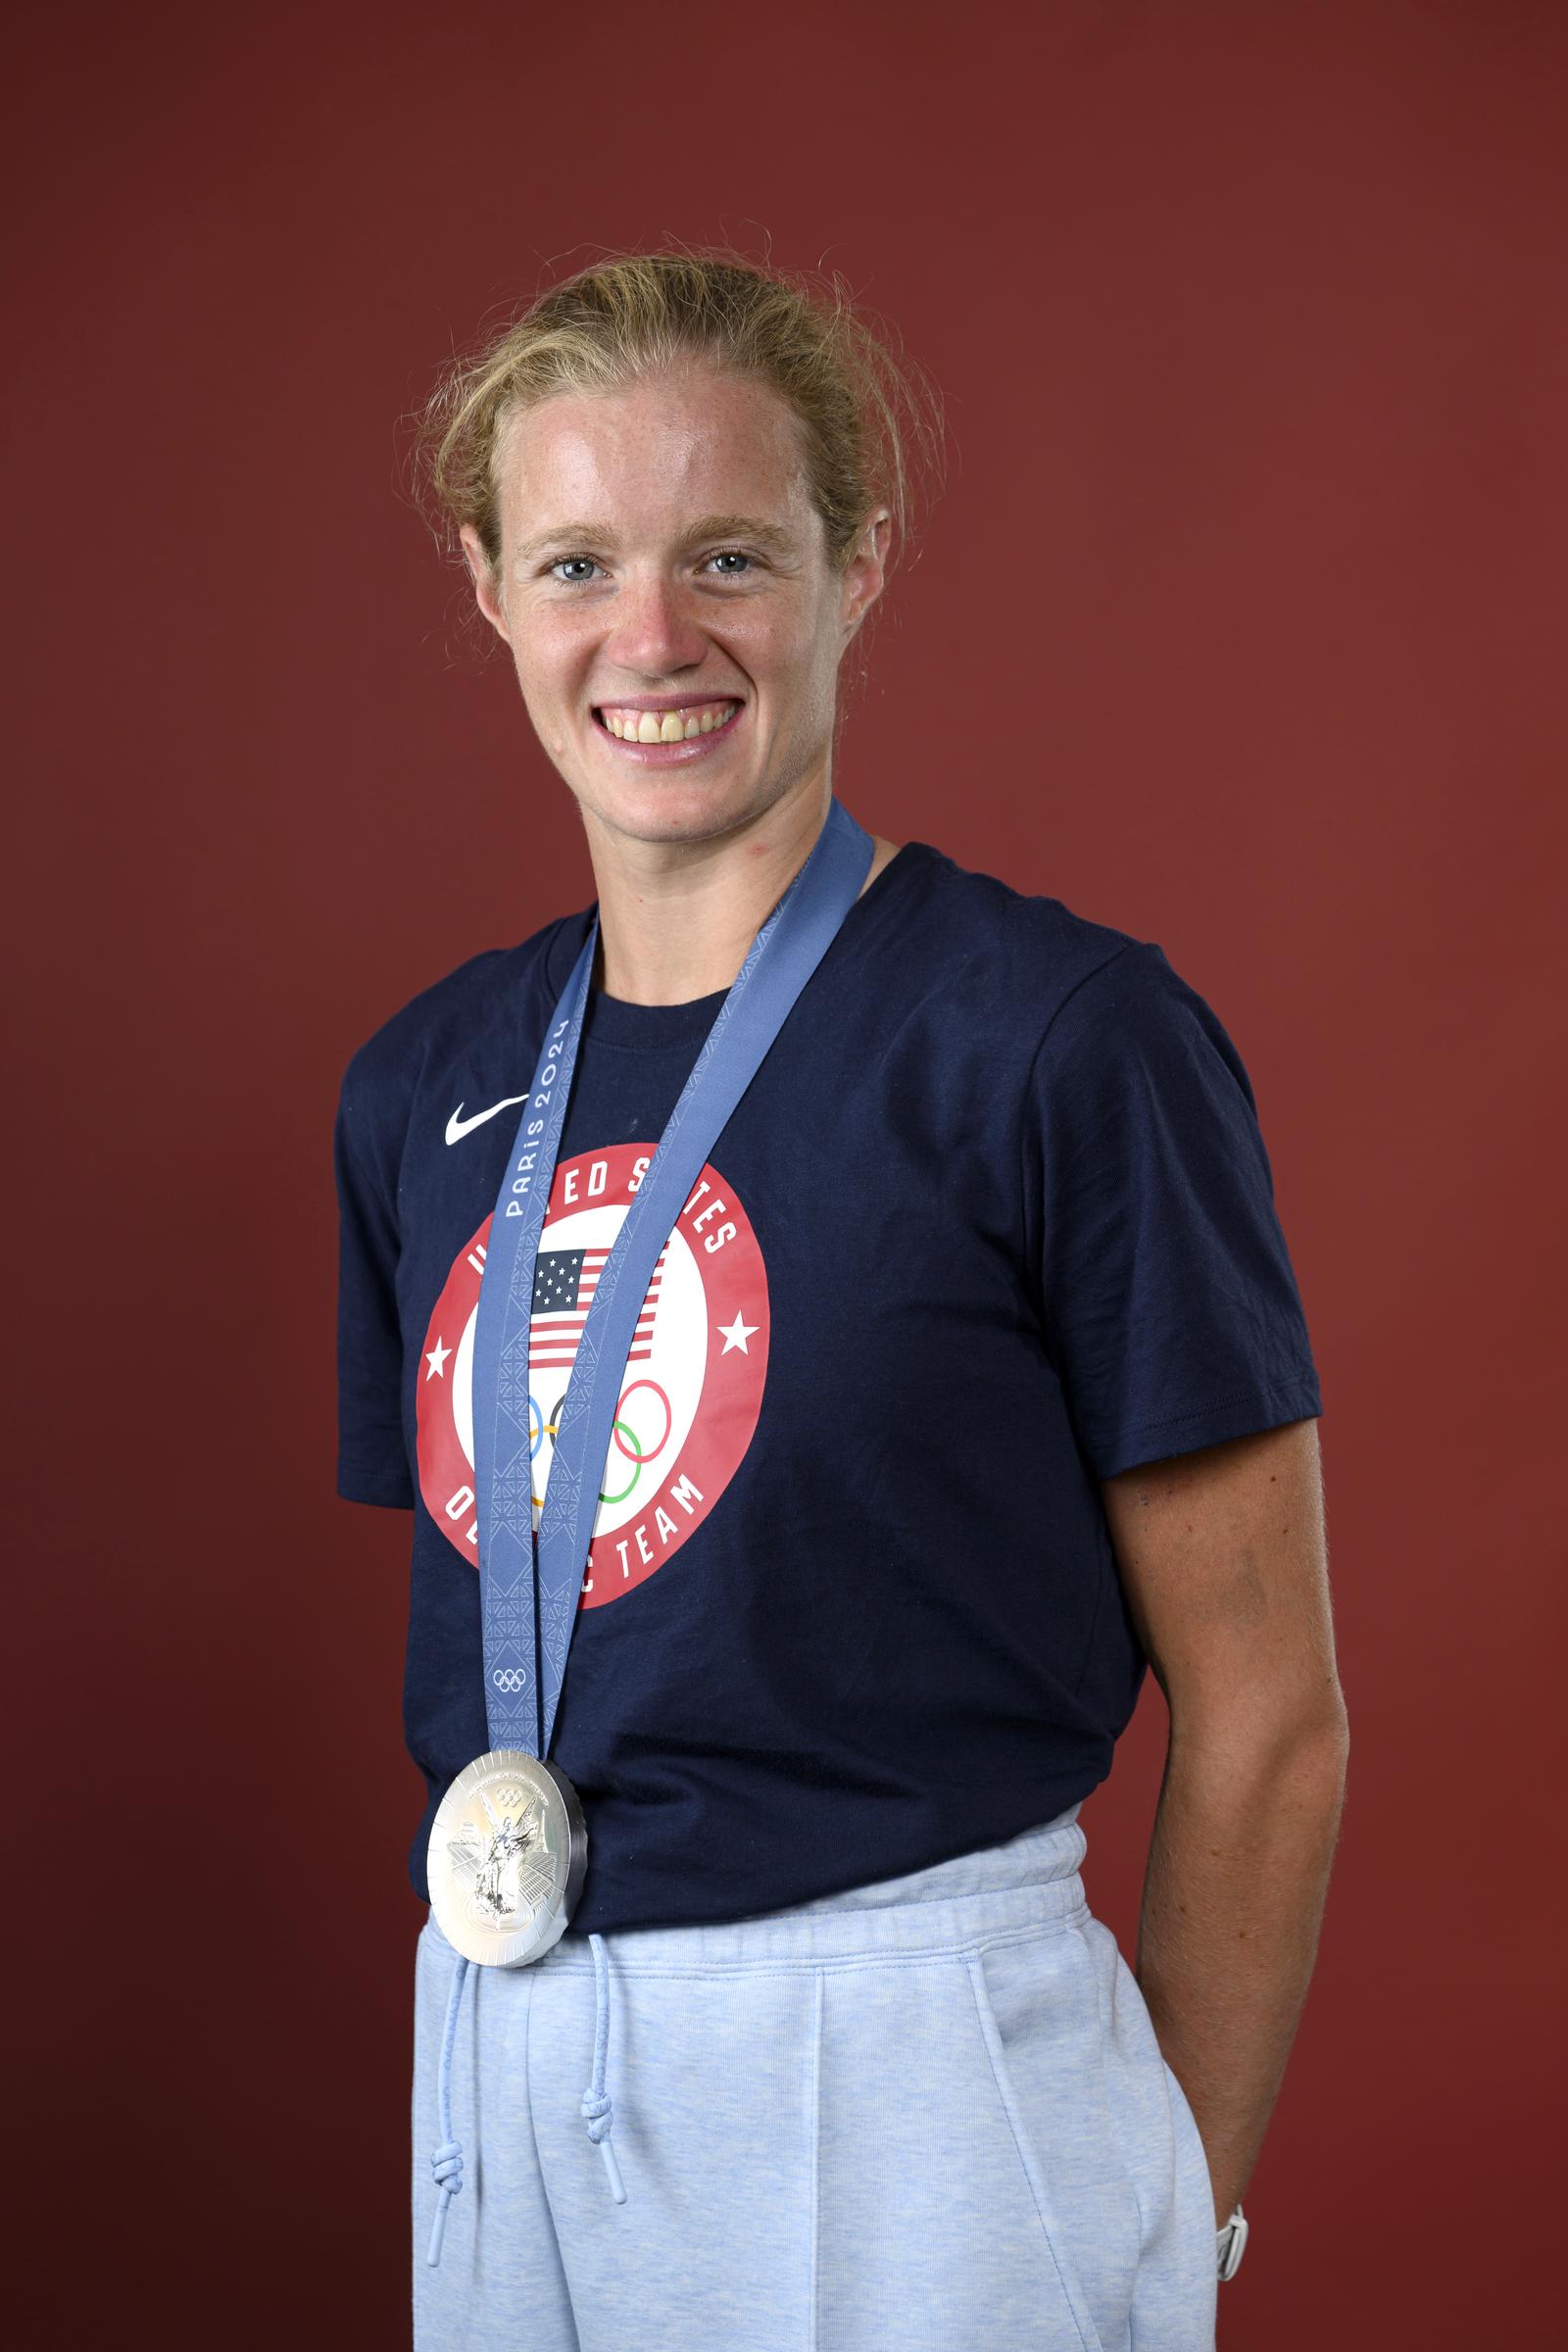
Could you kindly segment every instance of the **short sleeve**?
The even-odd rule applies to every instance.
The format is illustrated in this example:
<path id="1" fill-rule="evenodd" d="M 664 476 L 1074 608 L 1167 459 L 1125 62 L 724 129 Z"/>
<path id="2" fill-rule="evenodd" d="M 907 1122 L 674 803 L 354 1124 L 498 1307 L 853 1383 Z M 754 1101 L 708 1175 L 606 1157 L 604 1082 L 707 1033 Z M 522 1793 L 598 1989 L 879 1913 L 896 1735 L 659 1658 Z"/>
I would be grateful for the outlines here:
<path id="1" fill-rule="evenodd" d="M 1274 1201 L 1272 1176 L 1248 1074 L 1233 1043 L 1207 1003 L 1173 970 L 1157 944 L 1133 941 L 1077 984 L 1054 1016 L 1032 1063 L 1025 1144 L 1026 1207 L 1035 1236 L 1046 1347 L 1062 1384 L 1082 1454 L 1098 1479 L 1139 1464 L 1321 1414 L 1321 1397 L 1301 1302 Z"/>
<path id="2" fill-rule="evenodd" d="M 337 1310 L 338 1430 L 337 1493 L 346 1499 L 394 1507 L 413 1507 L 414 1495 L 402 1426 L 401 1399 L 403 1349 L 395 1285 L 399 1247 L 392 1182 L 377 1170 L 377 1157 L 368 1126 L 371 1093 L 351 1061 L 340 1091 L 333 1140 L 333 1164 L 339 1210 L 339 1270 Z"/>

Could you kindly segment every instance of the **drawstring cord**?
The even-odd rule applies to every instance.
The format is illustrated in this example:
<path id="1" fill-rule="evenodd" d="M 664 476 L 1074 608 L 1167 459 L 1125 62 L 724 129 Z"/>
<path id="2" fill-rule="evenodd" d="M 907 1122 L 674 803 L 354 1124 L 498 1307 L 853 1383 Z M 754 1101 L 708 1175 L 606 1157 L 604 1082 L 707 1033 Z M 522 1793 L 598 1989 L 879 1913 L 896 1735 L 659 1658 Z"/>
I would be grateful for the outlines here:
<path id="1" fill-rule="evenodd" d="M 438 2266 L 450 2203 L 463 2187 L 463 2148 L 454 2135 L 451 2107 L 451 2070 L 462 1994 L 470 1964 L 465 1957 L 457 1956 L 450 1989 L 438 2067 L 437 2113 L 443 2138 L 430 2160 L 439 2197 L 426 2258 L 428 2266 Z M 581 2108 L 590 2139 L 599 2144 L 614 2201 L 624 2203 L 627 2197 L 611 2138 L 613 2122 L 612 2101 L 605 2087 L 609 2038 L 610 1978 L 604 1938 L 595 1933 L 589 1939 L 594 1958 L 596 1982 L 595 2054 L 592 2082 L 582 2097 Z"/>
<path id="2" fill-rule="evenodd" d="M 596 2021 L 593 2082 L 583 2095 L 581 2108 L 590 2138 L 599 2144 L 606 2166 L 612 2195 L 618 2204 L 627 2201 L 618 2166 L 610 2138 L 613 2120 L 612 2102 L 605 2087 L 605 2080 L 609 2034 L 609 1971 L 603 1937 L 591 1933 L 589 1939 L 594 1958 L 596 1981 Z"/>
<path id="3" fill-rule="evenodd" d="M 463 2153 L 461 2144 L 453 2135 L 451 2108 L 451 2067 L 461 1996 L 470 1963 L 460 1955 L 456 1960 L 448 2003 L 438 2072 L 438 2118 L 444 2139 L 431 2158 L 434 2178 L 440 2193 L 427 2255 L 427 2265 L 438 2266 L 449 2205 L 462 2186 Z"/>

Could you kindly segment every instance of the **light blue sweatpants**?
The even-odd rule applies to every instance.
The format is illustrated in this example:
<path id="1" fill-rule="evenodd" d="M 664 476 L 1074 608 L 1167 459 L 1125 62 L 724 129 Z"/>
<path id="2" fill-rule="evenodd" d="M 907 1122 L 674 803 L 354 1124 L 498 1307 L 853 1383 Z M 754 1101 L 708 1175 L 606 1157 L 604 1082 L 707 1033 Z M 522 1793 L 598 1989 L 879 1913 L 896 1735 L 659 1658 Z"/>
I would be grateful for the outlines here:
<path id="1" fill-rule="evenodd" d="M 430 1916 L 417 1936 L 413 2117 L 415 2352 L 1213 2352 L 1216 2221 L 1203 2150 L 1189 2104 L 1159 2050 L 1140 1988 L 1107 1928 L 1088 1911 L 1079 1867 L 1087 1845 L 1074 1806 L 1053 1823 L 940 1865 L 731 1925 L 641 1930 L 592 1940 L 568 1936 L 528 1968 L 466 1967 L 453 2003 L 458 1957 Z M 438 2209 L 444 2215 L 438 2266 L 427 2260 Z"/>

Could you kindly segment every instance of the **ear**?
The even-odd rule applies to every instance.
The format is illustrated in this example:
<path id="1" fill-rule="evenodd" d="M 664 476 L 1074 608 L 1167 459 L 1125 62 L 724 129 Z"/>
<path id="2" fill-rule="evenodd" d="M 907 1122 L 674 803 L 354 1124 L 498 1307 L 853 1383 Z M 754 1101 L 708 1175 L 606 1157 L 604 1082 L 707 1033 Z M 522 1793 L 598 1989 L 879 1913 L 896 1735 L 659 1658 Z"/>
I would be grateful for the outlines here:
<path id="1" fill-rule="evenodd" d="M 841 618 L 846 645 L 854 635 L 885 585 L 885 567 L 893 528 L 891 514 L 886 508 L 877 510 L 865 524 L 858 547 L 844 574 Z"/>
<path id="2" fill-rule="evenodd" d="M 460 528 L 460 538 L 466 562 L 474 585 L 476 600 L 483 614 L 503 639 L 510 643 L 510 633 L 504 609 L 499 596 L 497 582 L 478 535 L 471 525 L 466 524 Z"/>

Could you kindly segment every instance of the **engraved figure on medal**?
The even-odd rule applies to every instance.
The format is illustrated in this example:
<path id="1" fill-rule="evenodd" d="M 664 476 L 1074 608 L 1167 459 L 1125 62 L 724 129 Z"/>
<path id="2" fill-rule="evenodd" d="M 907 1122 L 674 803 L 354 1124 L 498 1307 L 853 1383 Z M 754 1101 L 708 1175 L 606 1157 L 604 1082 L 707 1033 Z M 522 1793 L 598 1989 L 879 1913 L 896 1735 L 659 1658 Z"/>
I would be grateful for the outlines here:
<path id="1" fill-rule="evenodd" d="M 541 1810 L 521 1788 L 513 1785 L 488 1792 L 481 1788 L 477 1792 L 488 1821 L 483 1832 L 471 1821 L 463 1822 L 458 1836 L 446 1842 L 455 1880 L 464 1890 L 466 1912 L 477 1928 L 488 1933 L 508 1933 L 529 1928 L 556 1890 L 555 1877 L 546 1859 Z"/>

